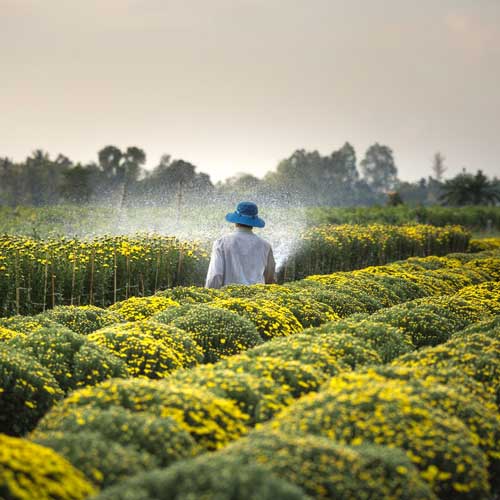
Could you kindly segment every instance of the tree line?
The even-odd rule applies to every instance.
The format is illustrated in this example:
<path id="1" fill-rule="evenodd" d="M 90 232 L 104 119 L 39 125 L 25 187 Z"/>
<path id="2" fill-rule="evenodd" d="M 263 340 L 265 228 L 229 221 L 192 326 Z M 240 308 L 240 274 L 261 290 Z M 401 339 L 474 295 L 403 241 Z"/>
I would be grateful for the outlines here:
<path id="1" fill-rule="evenodd" d="M 282 160 L 274 171 L 268 172 L 262 180 L 250 174 L 238 174 L 214 185 L 208 174 L 198 172 L 196 166 L 182 159 L 174 159 L 169 155 L 164 155 L 152 170 L 145 169 L 146 153 L 140 148 L 133 146 L 124 150 L 112 145 L 106 146 L 97 153 L 97 161 L 86 164 L 75 163 L 60 153 L 55 159 L 42 150 L 35 150 L 25 161 L 17 163 L 7 158 L 0 157 L 0 205 L 15 206 L 19 205 L 40 206 L 63 203 L 94 204 L 109 204 L 115 206 L 126 206 L 139 203 L 157 206 L 168 204 L 205 203 L 207 199 L 231 201 L 241 198 L 263 199 L 292 204 L 341 206 L 387 204 L 429 205 L 434 204 L 457 205 L 497 204 L 500 200 L 500 181 L 496 178 L 490 179 L 479 170 L 474 174 L 464 171 L 451 179 L 443 179 L 446 169 L 444 156 L 436 152 L 431 165 L 431 175 L 422 178 L 417 182 L 407 182 L 399 179 L 397 166 L 391 148 L 377 143 L 369 147 L 362 160 L 358 162 L 355 148 L 346 142 L 342 147 L 328 155 L 322 155 L 317 151 L 296 150 L 290 157 Z"/>

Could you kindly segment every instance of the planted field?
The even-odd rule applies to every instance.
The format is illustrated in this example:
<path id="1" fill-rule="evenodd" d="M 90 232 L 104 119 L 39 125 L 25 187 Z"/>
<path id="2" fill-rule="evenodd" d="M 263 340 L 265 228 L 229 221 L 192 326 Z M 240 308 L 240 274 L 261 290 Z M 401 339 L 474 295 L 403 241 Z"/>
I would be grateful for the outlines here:
<path id="1" fill-rule="evenodd" d="M 57 238 L 39 240 L 23 236 L 0 236 L 0 317 L 15 314 L 34 314 L 61 305 L 93 305 L 104 307 L 133 296 L 149 296 L 161 289 L 182 285 L 203 285 L 207 269 L 210 248 L 208 242 L 182 241 L 177 238 L 146 234 L 131 236 L 98 237 L 90 240 Z M 452 252 L 464 252 L 468 247 L 470 235 L 459 226 L 439 228 L 428 226 L 323 226 L 306 230 L 297 241 L 292 241 L 276 254 L 281 280 L 287 281 L 313 274 L 356 269 L 372 265 L 378 265 L 412 256 L 443 255 Z"/>
<path id="2" fill-rule="evenodd" d="M 474 254 L 455 253 L 444 257 L 414 257 L 387 265 L 314 276 L 281 285 L 231 286 L 218 290 L 179 286 L 147 297 L 130 297 L 104 309 L 94 306 L 60 306 L 33 316 L 12 316 L 0 320 L 0 430 L 4 444 L 0 449 L 0 493 L 8 498 L 87 498 L 94 492 L 98 499 L 236 498 L 289 499 L 323 498 L 488 499 L 499 493 L 500 451 L 499 395 L 500 391 L 500 252 L 492 250 Z"/>

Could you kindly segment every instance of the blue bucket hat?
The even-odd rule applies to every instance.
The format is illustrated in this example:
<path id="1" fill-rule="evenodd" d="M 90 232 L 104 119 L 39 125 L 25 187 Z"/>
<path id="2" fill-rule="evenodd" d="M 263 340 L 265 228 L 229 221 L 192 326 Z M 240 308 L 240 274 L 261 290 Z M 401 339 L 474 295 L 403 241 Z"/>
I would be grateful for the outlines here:
<path id="1" fill-rule="evenodd" d="M 265 221 L 258 217 L 258 208 L 256 204 L 252 202 L 240 202 L 237 206 L 235 212 L 229 213 L 225 217 L 228 222 L 241 224 L 254 227 L 263 228 L 265 225 Z"/>

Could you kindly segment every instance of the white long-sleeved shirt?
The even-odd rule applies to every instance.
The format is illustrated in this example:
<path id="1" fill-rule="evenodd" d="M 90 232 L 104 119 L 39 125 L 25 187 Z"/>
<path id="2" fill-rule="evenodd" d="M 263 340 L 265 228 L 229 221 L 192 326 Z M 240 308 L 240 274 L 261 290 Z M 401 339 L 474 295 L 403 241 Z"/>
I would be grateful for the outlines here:
<path id="1" fill-rule="evenodd" d="M 260 283 L 275 283 L 275 263 L 271 245 L 265 240 L 253 233 L 250 228 L 236 227 L 234 232 L 224 236 L 214 242 L 205 287 L 210 288 L 218 288 L 230 284 L 243 284 L 248 285 Z"/>

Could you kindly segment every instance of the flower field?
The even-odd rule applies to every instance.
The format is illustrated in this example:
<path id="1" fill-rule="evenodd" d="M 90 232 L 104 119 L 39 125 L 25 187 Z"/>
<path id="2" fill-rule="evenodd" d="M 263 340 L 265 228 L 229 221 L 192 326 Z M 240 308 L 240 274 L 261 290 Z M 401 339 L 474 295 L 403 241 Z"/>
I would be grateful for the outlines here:
<path id="1" fill-rule="evenodd" d="M 209 244 L 205 241 L 186 241 L 154 234 L 138 234 L 131 236 L 106 236 L 89 239 L 52 238 L 39 240 L 24 236 L 0 235 L 0 317 L 15 314 L 37 314 L 59 305 L 85 305 L 105 307 L 133 296 L 149 296 L 164 288 L 183 285 L 203 285 L 208 265 Z M 435 227 L 422 225 L 410 226 L 322 226 L 309 229 L 292 245 L 279 273 L 282 281 L 295 280 L 312 274 L 351 270 L 373 265 L 379 265 L 413 256 L 442 255 L 452 252 L 462 252 L 468 249 L 470 234 L 459 226 Z"/>
<path id="2" fill-rule="evenodd" d="M 229 286 L 219 291 L 181 285 L 143 297 L 119 295 L 108 308 L 76 303 L 56 306 L 31 316 L 13 315 L 0 319 L 0 499 L 94 499 L 105 500 L 196 498 L 241 499 L 494 499 L 500 490 L 500 252 L 491 246 L 478 253 L 450 253 L 445 256 L 412 257 L 387 264 L 326 274 L 320 272 L 282 285 Z M 370 265 L 400 258 L 420 241 L 443 253 L 448 245 L 468 243 L 468 235 L 447 228 L 435 240 L 415 230 L 414 241 L 387 239 L 384 254 L 364 254 Z M 325 256 L 339 243 L 333 240 Z"/>

